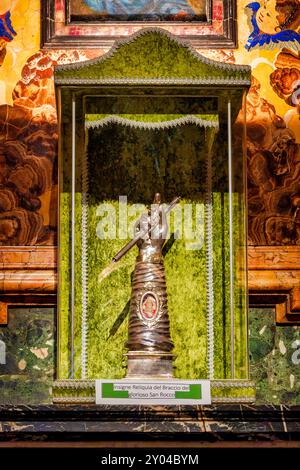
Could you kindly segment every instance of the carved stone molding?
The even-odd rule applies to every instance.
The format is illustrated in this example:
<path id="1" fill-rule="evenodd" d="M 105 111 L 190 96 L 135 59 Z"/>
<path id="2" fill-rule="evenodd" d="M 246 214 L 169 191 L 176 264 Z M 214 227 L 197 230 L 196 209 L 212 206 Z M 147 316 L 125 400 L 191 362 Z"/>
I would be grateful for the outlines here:
<path id="1" fill-rule="evenodd" d="M 267 246 L 248 246 L 248 281 L 250 306 L 276 306 L 276 323 L 281 324 L 300 324 L 300 246 L 277 246 L 273 247 Z M 56 303 L 57 274 L 56 269 L 57 251 L 56 247 L 35 247 L 3 247 L 0 251 L 0 324 L 7 324 L 7 305 L 31 305 L 44 304 L 52 305 Z"/>
<path id="2" fill-rule="evenodd" d="M 7 324 L 8 320 L 8 305 L 18 306 L 29 305 L 56 305 L 56 299 L 57 278 L 56 269 L 56 247 L 3 247 L 0 251 L 0 324 Z"/>
<path id="3" fill-rule="evenodd" d="M 249 298 L 251 306 L 275 306 L 276 310 L 276 322 L 279 324 L 300 324 L 300 246 L 250 246 L 248 249 L 248 278 Z"/>

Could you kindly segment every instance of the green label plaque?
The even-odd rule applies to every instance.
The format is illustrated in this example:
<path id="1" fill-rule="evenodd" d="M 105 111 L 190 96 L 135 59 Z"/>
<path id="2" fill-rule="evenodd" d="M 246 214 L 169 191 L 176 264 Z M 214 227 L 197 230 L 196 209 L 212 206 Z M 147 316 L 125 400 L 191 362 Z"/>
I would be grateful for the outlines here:
<path id="1" fill-rule="evenodd" d="M 168 381 L 162 380 L 128 380 L 96 380 L 96 404 L 115 404 L 119 405 L 130 404 L 143 404 L 158 405 L 167 404 L 206 405 L 211 404 L 211 388 L 209 380 L 172 380 Z"/>

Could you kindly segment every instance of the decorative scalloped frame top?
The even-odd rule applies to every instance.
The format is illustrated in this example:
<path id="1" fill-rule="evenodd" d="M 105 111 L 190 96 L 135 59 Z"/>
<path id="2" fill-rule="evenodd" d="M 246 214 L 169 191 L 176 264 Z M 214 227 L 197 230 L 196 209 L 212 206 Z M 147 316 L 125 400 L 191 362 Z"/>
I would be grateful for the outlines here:
<path id="1" fill-rule="evenodd" d="M 116 42 L 110 51 L 98 58 L 83 62 L 57 66 L 55 70 L 55 78 L 56 84 L 76 84 L 80 85 L 87 84 L 112 83 L 187 83 L 221 85 L 250 85 L 251 70 L 249 66 L 229 64 L 214 61 L 202 56 L 186 42 L 166 31 L 158 28 L 145 28 L 127 38 Z"/>
<path id="2" fill-rule="evenodd" d="M 202 127 L 211 128 L 218 130 L 219 126 L 218 121 L 209 120 L 200 118 L 196 116 L 189 115 L 175 119 L 152 122 L 140 121 L 136 119 L 131 119 L 116 115 L 107 116 L 97 120 L 89 121 L 85 121 L 85 128 L 88 129 L 100 128 L 111 124 L 115 124 L 129 127 L 149 130 L 168 129 L 166 128 L 177 127 L 192 124 Z"/>

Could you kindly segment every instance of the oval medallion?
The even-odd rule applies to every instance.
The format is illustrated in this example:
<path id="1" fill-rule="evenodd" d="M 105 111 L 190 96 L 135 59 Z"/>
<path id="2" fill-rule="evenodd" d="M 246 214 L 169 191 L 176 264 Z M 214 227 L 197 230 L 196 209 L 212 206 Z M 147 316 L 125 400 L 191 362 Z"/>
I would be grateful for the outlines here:
<path id="1" fill-rule="evenodd" d="M 156 294 L 152 292 L 147 292 L 143 294 L 143 295 L 140 302 L 140 315 L 142 320 L 149 326 L 153 325 L 154 324 L 158 321 L 159 313 L 159 302 L 158 298 Z"/>

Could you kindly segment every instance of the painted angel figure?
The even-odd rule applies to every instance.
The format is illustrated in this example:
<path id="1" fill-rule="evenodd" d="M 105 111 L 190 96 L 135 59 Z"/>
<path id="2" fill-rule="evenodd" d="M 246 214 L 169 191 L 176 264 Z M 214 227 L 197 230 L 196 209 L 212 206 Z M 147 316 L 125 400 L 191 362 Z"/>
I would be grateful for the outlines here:
<path id="1" fill-rule="evenodd" d="M 15 8 L 16 4 L 16 0 L 1 0 L 0 5 L 0 40 L 3 40 L 7 42 L 7 43 L 13 40 L 17 33 L 16 32 L 13 27 L 11 19 L 11 11 Z"/>
<path id="2" fill-rule="evenodd" d="M 262 2 L 252 2 L 245 7 L 252 10 L 251 21 L 253 27 L 253 31 L 249 36 L 245 48 L 249 51 L 255 47 L 263 47 L 266 49 L 271 49 L 284 46 L 296 52 L 300 50 L 300 35 L 298 32 L 300 24 L 300 7 L 299 0 L 292 0 L 288 3 L 283 0 L 266 0 Z"/>

